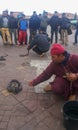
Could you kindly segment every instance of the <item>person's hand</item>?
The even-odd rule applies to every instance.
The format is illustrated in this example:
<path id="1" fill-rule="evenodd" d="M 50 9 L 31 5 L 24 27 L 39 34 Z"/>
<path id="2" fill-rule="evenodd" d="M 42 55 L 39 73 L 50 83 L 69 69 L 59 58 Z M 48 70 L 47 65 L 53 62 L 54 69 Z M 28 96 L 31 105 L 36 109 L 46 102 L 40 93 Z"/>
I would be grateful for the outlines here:
<path id="1" fill-rule="evenodd" d="M 28 84 L 31 88 L 33 86 L 32 81 L 28 81 Z"/>
<path id="2" fill-rule="evenodd" d="M 74 73 L 67 73 L 66 75 L 66 79 L 70 81 L 73 81 L 77 79 L 77 75 Z"/>

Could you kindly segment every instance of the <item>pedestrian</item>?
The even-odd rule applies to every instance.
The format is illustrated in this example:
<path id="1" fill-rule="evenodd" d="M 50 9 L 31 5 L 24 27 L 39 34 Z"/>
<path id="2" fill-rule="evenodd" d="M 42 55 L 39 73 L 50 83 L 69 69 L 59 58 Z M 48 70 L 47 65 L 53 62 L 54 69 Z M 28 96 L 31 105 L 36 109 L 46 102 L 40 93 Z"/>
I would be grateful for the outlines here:
<path id="1" fill-rule="evenodd" d="M 49 25 L 51 26 L 51 43 L 53 43 L 53 37 L 55 36 L 55 43 L 59 42 L 58 41 L 58 28 L 60 24 L 59 17 L 58 16 L 58 12 L 56 10 L 52 16 L 49 21 Z M 54 34 L 55 34 L 56 35 L 54 35 Z"/>
<path id="2" fill-rule="evenodd" d="M 44 91 L 46 92 L 53 91 L 53 93 L 63 96 L 64 99 L 67 100 L 74 100 L 78 91 L 78 55 L 74 54 L 71 54 L 67 51 L 66 50 L 60 43 L 56 43 L 58 44 L 53 44 L 50 49 L 50 52 L 52 60 L 50 64 L 47 67 L 41 74 L 32 80 L 28 81 L 28 85 L 31 86 L 35 86 L 40 83 L 45 81 L 51 78 L 54 73 L 55 77 L 54 80 L 44 87 Z"/>
<path id="3" fill-rule="evenodd" d="M 48 12 L 44 11 L 43 12 L 43 13 L 40 18 L 40 30 L 45 31 L 43 32 L 47 32 L 47 29 L 49 20 L 48 16 Z"/>
<path id="4" fill-rule="evenodd" d="M 63 43 L 66 47 L 68 44 L 68 31 L 70 27 L 71 29 L 71 24 L 69 19 L 66 15 L 66 13 L 62 13 L 62 17 L 60 19 L 60 25 L 61 31 L 61 35 L 62 45 Z"/>
<path id="5" fill-rule="evenodd" d="M 19 21 L 18 22 L 18 26 L 19 30 L 18 35 L 18 45 L 22 45 L 21 44 L 25 45 L 27 40 L 26 41 L 27 36 L 28 22 L 26 19 L 24 14 L 23 13 Z"/>
<path id="6" fill-rule="evenodd" d="M 77 19 L 76 27 L 75 36 L 74 37 L 74 41 L 73 45 L 77 45 L 78 41 L 77 39 L 78 37 L 78 21 Z"/>
<path id="7" fill-rule="evenodd" d="M 9 20 L 10 18 L 9 25 L 9 29 L 12 41 L 12 44 L 17 44 L 17 33 L 18 25 L 18 21 L 16 17 L 15 19 L 13 12 L 10 12 Z M 14 39 L 13 41 L 13 37 L 14 35 Z"/>
<path id="8" fill-rule="evenodd" d="M 0 35 L 2 39 L 2 30 L 1 19 L 1 14 L 0 17 Z"/>
<path id="9" fill-rule="evenodd" d="M 10 23 L 10 18 L 8 14 L 8 10 L 4 10 L 3 12 L 2 10 L 2 15 L 0 19 L 1 29 L 3 42 L 4 45 L 8 44 L 12 45 L 12 41 L 9 29 Z"/>
<path id="10" fill-rule="evenodd" d="M 35 35 L 35 33 L 33 33 L 32 38 L 31 44 L 30 42 L 27 49 L 28 49 L 28 51 L 31 49 L 39 55 L 42 56 L 44 56 L 47 51 L 48 53 L 50 46 L 50 41 L 47 35 L 48 34 L 43 33 L 45 32 L 41 30 L 41 31 L 38 32 L 40 33 Z"/>
<path id="11" fill-rule="evenodd" d="M 30 33 L 29 38 L 29 43 L 32 39 L 32 36 L 34 32 L 36 34 L 39 30 L 40 24 L 40 20 L 39 16 L 38 16 L 36 11 L 33 11 L 33 13 L 29 20 L 29 35 Z"/>

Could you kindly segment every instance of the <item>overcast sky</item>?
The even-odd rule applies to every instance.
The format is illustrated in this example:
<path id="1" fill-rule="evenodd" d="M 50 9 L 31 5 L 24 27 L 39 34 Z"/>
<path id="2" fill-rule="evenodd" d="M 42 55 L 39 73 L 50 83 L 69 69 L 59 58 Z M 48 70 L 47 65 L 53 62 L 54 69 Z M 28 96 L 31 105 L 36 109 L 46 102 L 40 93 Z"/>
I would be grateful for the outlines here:
<path id="1" fill-rule="evenodd" d="M 31 15 L 34 10 L 35 12 L 36 10 L 37 14 L 44 12 L 42 11 L 45 10 L 48 12 L 54 13 L 52 12 L 57 11 L 60 13 L 65 12 L 73 13 L 77 13 L 78 15 L 78 7 L 77 0 L 0 0 L 0 12 L 1 14 L 3 10 L 7 9 L 10 11 L 8 12 L 13 11 L 21 11 L 25 13 L 27 15 Z"/>

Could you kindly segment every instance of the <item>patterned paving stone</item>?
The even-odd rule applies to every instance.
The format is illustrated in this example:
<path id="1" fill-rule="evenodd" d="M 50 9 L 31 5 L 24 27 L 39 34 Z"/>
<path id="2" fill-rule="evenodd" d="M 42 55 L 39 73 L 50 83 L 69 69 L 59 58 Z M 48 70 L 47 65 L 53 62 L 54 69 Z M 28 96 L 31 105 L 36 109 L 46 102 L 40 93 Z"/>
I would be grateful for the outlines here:
<path id="1" fill-rule="evenodd" d="M 30 80 L 43 70 L 51 60 L 50 58 L 49 51 L 47 54 L 44 58 L 41 58 L 31 51 L 29 56 L 27 57 L 20 57 L 19 55 L 22 53 L 26 54 L 26 47 L 19 47 L 19 48 L 16 46 L 11 47 L 9 46 L 3 46 L 3 45 L 0 41 L 0 55 L 5 55 L 6 52 L 8 55 L 5 61 L 0 61 L 0 130 L 65 130 L 64 126 L 63 125 L 63 114 L 61 111 L 64 100 L 61 100 L 61 98 L 57 96 L 52 93 L 48 93 L 48 94 L 43 92 L 43 86 L 49 82 L 49 81 L 44 84 L 41 84 L 36 87 L 32 88 L 27 85 L 27 81 Z M 6 88 L 7 88 L 7 84 L 13 79 L 16 79 L 21 82 L 23 86 L 23 90 L 18 94 L 16 95 L 7 93 Z M 73 39 L 72 36 L 69 36 L 69 45 L 65 47 L 69 52 L 78 53 L 78 46 L 73 46 L 72 43 Z"/>

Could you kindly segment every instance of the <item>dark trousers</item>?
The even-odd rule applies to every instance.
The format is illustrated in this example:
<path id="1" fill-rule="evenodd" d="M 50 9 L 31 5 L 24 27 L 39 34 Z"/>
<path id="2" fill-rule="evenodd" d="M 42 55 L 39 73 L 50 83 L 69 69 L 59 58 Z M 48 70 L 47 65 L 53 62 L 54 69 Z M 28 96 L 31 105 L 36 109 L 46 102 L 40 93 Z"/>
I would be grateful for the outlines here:
<path id="1" fill-rule="evenodd" d="M 40 55 L 43 53 L 49 51 L 47 50 L 42 50 L 44 51 L 40 50 L 37 46 L 33 48 L 33 51 Z"/>
<path id="2" fill-rule="evenodd" d="M 58 29 L 52 29 L 51 27 L 51 44 L 53 41 L 53 37 L 55 33 L 55 43 L 57 43 L 58 39 Z"/>
<path id="3" fill-rule="evenodd" d="M 29 40 L 29 44 L 32 40 L 33 38 L 33 34 L 35 36 L 37 33 L 37 29 L 29 29 L 30 33 Z"/>
<path id="4" fill-rule="evenodd" d="M 12 41 L 13 43 L 13 39 L 12 34 L 14 34 L 14 41 L 17 45 L 17 40 L 18 34 L 17 33 L 17 29 L 13 28 L 15 29 L 11 29 L 10 27 L 10 33 Z"/>
<path id="5" fill-rule="evenodd" d="M 78 33 L 78 28 L 75 33 L 75 43 L 77 43 L 77 39 Z"/>

